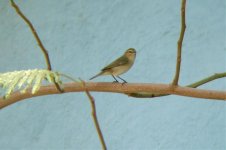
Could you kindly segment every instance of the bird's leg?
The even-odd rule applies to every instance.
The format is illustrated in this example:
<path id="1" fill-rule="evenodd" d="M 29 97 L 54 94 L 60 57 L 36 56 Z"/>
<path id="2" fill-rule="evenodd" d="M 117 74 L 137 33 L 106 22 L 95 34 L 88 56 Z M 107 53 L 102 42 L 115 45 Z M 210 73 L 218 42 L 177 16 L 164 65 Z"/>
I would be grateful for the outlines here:
<path id="1" fill-rule="evenodd" d="M 114 76 L 113 74 L 112 77 L 116 80 L 113 82 L 118 82 L 118 81 Z"/>
<path id="2" fill-rule="evenodd" d="M 117 77 L 123 81 L 125 83 L 127 83 L 127 81 L 126 81 L 120 77 L 118 75 Z"/>

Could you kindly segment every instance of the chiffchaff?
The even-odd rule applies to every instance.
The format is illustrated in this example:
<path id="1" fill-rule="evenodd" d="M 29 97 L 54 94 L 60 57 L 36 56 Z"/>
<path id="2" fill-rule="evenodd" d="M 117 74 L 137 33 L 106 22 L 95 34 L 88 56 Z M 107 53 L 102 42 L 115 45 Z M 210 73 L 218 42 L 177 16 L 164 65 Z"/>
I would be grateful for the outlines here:
<path id="1" fill-rule="evenodd" d="M 101 72 L 89 79 L 91 80 L 99 76 L 104 75 L 110 75 L 114 78 L 117 83 L 119 81 L 115 78 L 117 77 L 124 81 L 125 84 L 127 82 L 123 79 L 118 76 L 128 71 L 132 66 L 135 60 L 136 54 L 136 50 L 133 48 L 128 48 L 130 49 L 126 50 L 124 54 L 120 57 L 114 61 L 113 62 L 102 69 Z"/>

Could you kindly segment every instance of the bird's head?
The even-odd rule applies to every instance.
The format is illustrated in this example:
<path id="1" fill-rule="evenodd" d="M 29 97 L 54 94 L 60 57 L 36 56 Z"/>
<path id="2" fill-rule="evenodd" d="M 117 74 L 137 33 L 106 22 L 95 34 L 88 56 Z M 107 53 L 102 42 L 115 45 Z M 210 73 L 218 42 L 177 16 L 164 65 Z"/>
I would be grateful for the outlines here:
<path id="1" fill-rule="evenodd" d="M 126 51 L 124 54 L 127 58 L 131 59 L 135 59 L 136 54 L 136 50 L 134 48 L 130 48 L 127 50 Z"/>

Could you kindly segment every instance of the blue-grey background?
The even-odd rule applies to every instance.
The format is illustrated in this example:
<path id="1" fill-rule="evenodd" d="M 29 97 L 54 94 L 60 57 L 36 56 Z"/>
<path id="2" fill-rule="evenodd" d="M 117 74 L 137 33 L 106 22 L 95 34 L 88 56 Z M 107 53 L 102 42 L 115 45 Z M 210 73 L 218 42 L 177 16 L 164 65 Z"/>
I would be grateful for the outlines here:
<path id="1" fill-rule="evenodd" d="M 132 47 L 137 49 L 137 60 L 131 70 L 122 76 L 129 82 L 170 83 L 174 75 L 177 44 L 180 28 L 180 0 L 113 0 L 56 0 L 52 1 L 40 0 L 15 0 L 21 9 L 32 22 L 49 53 L 54 70 L 87 80 L 102 68 L 124 52 L 127 48 Z M 171 96 L 152 99 L 138 99 L 119 94 L 105 93 L 92 93 L 96 100 L 98 118 L 109 150 L 148 150 L 152 149 L 161 150 L 226 150 L 226 103 L 222 101 L 216 101 L 177 96 Z M 16 103 L 0 110 L 0 147 L 4 150 L 26 150 L 49 149 L 59 150 L 63 149 L 72 150 L 97 150 L 101 148 L 91 116 L 90 104 L 84 93 L 67 93 L 67 94 L 38 97 Z M 196 81 L 215 73 L 225 72 L 226 68 L 226 12 L 226 0 L 207 0 L 203 1 L 187 0 L 187 28 L 183 48 L 183 54 L 180 84 L 185 85 Z M 28 27 L 6 0 L 0 0 L 0 45 L 1 59 L 0 72 L 37 68 L 45 68 L 44 58 Z M 199 87 L 205 89 L 226 90 L 226 79 L 220 79 Z M 113 81 L 112 77 L 100 77 L 93 81 Z"/>

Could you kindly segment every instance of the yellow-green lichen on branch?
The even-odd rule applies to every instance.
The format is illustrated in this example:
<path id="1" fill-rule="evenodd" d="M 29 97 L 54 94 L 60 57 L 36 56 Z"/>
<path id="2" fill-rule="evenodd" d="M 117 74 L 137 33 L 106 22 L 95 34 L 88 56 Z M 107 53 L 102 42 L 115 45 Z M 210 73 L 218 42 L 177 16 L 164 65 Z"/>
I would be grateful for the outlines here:
<path id="1" fill-rule="evenodd" d="M 42 84 L 42 81 L 45 80 L 49 82 L 50 83 L 56 83 L 60 85 L 62 84 L 59 73 L 57 72 L 41 69 L 35 69 L 31 70 L 24 70 L 9 72 L 4 73 L 0 73 L 0 86 L 4 89 L 6 90 L 4 97 L 7 98 L 8 98 L 13 91 L 18 90 L 23 93 L 25 93 L 28 88 L 31 87 L 32 87 L 32 94 L 36 93 L 39 89 Z"/>

